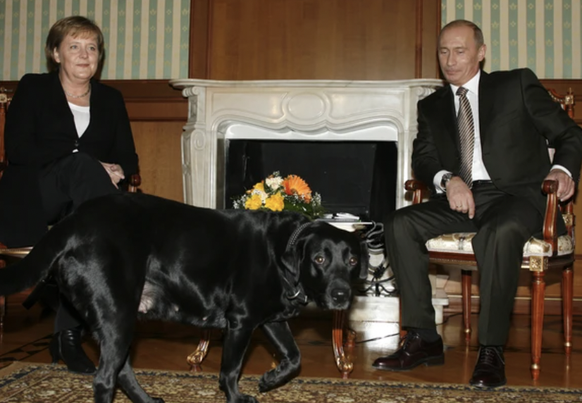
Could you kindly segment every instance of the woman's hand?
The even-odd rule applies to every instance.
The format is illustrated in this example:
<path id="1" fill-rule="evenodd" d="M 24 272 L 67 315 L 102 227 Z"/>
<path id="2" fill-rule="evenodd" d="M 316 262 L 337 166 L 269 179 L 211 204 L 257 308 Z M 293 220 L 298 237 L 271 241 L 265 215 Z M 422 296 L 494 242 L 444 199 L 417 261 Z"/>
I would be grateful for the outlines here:
<path id="1" fill-rule="evenodd" d="M 118 183 L 125 178 L 123 170 L 121 166 L 117 164 L 107 163 L 101 162 L 102 165 L 110 177 L 112 182 L 117 189 L 118 187 Z"/>

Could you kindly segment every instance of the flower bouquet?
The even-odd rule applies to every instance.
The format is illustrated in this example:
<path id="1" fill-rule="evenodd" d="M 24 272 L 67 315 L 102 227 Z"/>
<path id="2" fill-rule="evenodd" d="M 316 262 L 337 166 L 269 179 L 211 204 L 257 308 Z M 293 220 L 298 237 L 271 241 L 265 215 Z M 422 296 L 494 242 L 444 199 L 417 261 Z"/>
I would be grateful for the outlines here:
<path id="1" fill-rule="evenodd" d="M 324 212 L 321 202 L 321 196 L 317 193 L 312 191 L 308 185 L 303 179 L 296 175 L 289 175 L 283 178 L 280 173 L 276 171 L 264 180 L 254 185 L 252 189 L 248 190 L 241 196 L 233 199 L 233 206 L 235 209 L 264 210 L 281 211 L 285 210 L 299 212 L 313 219 L 322 216 Z"/>

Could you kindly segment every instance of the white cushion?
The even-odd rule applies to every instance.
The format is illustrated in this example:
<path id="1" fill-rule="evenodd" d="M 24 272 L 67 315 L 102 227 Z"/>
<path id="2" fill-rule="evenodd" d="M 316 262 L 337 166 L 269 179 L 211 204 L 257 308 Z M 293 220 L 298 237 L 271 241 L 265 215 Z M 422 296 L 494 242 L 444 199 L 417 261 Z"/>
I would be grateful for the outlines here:
<path id="1" fill-rule="evenodd" d="M 426 246 L 429 251 L 436 252 L 451 252 L 465 254 L 473 254 L 472 240 L 476 233 L 453 233 L 451 234 L 446 234 L 433 238 L 426 242 Z M 523 257 L 538 256 L 545 256 L 549 257 L 553 255 L 552 245 L 542 240 L 532 237 L 524 246 Z M 574 252 L 574 243 L 572 238 L 568 235 L 563 235 L 558 238 L 558 255 L 566 255 Z"/>

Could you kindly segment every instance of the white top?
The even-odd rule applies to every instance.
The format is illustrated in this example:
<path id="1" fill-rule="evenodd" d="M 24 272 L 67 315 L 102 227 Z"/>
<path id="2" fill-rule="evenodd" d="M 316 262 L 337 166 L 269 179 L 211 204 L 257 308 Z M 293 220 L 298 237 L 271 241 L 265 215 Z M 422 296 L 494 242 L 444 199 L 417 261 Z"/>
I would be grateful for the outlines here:
<path id="1" fill-rule="evenodd" d="M 87 128 L 90 122 L 90 106 L 79 106 L 72 103 L 68 102 L 69 106 L 74 117 L 74 121 L 79 139 L 83 135 Z"/>

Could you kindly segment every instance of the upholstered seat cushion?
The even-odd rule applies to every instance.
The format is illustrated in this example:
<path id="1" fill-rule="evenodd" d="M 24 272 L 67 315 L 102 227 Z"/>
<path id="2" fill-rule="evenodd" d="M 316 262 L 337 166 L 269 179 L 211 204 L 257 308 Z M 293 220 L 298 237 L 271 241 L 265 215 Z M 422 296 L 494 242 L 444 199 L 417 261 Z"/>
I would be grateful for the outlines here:
<path id="1" fill-rule="evenodd" d="M 426 244 L 427 249 L 432 252 L 443 252 L 467 254 L 473 254 L 472 240 L 476 233 L 453 233 L 451 234 L 446 234 L 430 239 Z M 550 244 L 539 239 L 532 237 L 524 246 L 524 257 L 537 256 L 552 256 L 553 252 Z M 558 237 L 558 255 L 565 255 L 573 253 L 574 249 L 573 239 L 568 235 Z"/>

